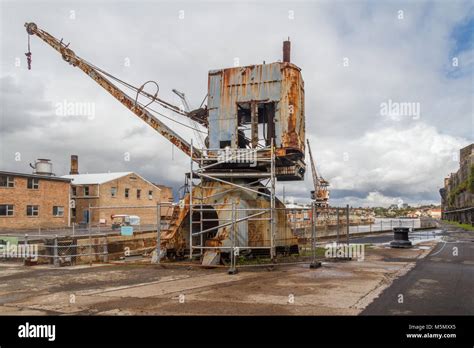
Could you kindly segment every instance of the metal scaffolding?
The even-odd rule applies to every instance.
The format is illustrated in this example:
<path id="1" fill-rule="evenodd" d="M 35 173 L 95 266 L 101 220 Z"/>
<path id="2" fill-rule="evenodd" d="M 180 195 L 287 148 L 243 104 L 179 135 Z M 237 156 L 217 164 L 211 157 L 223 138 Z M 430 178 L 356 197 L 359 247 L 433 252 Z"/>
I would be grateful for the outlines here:
<path id="1" fill-rule="evenodd" d="M 276 183 L 275 170 L 275 154 L 273 140 L 270 146 L 251 149 L 205 149 L 196 153 L 202 153 L 200 157 L 192 156 L 190 160 L 190 171 L 187 175 L 186 182 L 189 193 L 189 258 L 191 259 L 195 256 L 203 256 L 206 250 L 229 250 L 231 266 L 228 273 L 236 273 L 237 258 L 241 249 L 269 249 L 272 262 L 275 261 L 276 252 L 275 237 L 276 233 L 275 200 L 275 187 Z M 257 246 L 239 245 L 239 225 L 250 221 L 268 221 L 270 229 L 270 246 L 261 245 Z M 212 199 L 217 196 L 241 190 L 268 197 L 270 204 L 269 208 L 261 207 L 245 208 L 235 202 L 217 202 Z M 210 232 L 216 232 L 225 227 L 230 227 L 229 237 L 230 245 L 212 246 L 206 246 L 204 235 Z M 254 170 L 249 167 L 240 168 L 236 166 L 231 170 L 224 170 L 217 168 L 226 163 L 239 163 L 245 156 L 250 156 L 255 159 L 257 165 L 265 166 L 268 171 Z M 216 219 L 206 219 L 204 215 L 205 211 L 214 211 L 221 214 L 227 211 L 228 218 L 221 216 Z M 204 222 L 214 221 L 217 225 L 210 227 L 204 228 Z M 225 150 L 228 157 L 223 159 L 220 153 Z M 209 186 L 212 182 L 223 184 L 222 186 Z M 199 237 L 199 244 L 194 244 L 194 237 Z M 212 194 L 206 194 L 206 189 L 211 189 Z M 195 195 L 194 188 L 199 188 Z M 198 221 L 195 213 L 199 214 Z M 198 179 L 198 183 L 193 182 Z"/>

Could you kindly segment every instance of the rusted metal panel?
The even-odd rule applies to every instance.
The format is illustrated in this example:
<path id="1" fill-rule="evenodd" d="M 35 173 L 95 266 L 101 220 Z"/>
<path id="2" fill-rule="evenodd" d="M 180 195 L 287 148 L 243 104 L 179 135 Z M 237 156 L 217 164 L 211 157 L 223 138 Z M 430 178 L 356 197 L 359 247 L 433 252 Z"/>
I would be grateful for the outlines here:
<path id="1" fill-rule="evenodd" d="M 209 132 L 210 148 L 220 148 L 220 141 L 230 141 L 234 148 L 237 143 L 237 103 L 252 102 L 275 102 L 275 144 L 277 148 L 289 150 L 293 153 L 299 153 L 304 157 L 305 122 L 304 107 L 304 83 L 299 68 L 293 64 L 277 62 L 276 63 L 239 67 L 210 71 L 208 84 L 209 88 Z"/>
<path id="2" fill-rule="evenodd" d="M 193 188 L 194 205 L 201 204 L 215 208 L 219 220 L 219 224 L 223 224 L 231 219 L 230 203 L 234 201 L 236 209 L 254 209 L 256 210 L 238 211 L 236 218 L 240 219 L 271 207 L 268 199 L 253 192 L 238 190 L 228 191 L 234 188 L 233 185 L 210 181 L 205 183 L 205 187 L 197 186 Z M 270 247 L 271 243 L 270 226 L 270 221 L 262 218 L 270 218 L 269 210 L 257 220 L 245 220 L 236 224 L 237 230 L 236 237 L 236 245 L 243 248 L 250 247 Z M 161 239 L 163 248 L 169 249 L 182 250 L 189 247 L 189 210 L 188 206 L 190 195 L 185 195 L 183 208 L 176 207 L 176 218 L 172 223 L 172 228 L 162 231 Z M 283 203 L 277 199 L 275 212 L 276 224 L 276 230 L 275 247 L 297 245 L 297 239 L 287 224 L 287 218 Z M 214 237 L 205 240 L 205 247 L 228 247 L 233 246 L 230 237 L 231 230 L 230 226 L 219 227 Z M 201 201 L 198 197 L 209 197 Z"/>

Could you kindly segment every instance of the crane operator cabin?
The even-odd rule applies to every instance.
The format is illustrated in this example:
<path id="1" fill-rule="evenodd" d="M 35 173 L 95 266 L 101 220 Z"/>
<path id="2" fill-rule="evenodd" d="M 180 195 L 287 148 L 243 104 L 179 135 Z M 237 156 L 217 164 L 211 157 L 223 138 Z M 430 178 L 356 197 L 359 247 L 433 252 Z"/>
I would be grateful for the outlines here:
<path id="1" fill-rule="evenodd" d="M 219 70 L 210 70 L 208 80 L 208 117 L 209 131 L 208 148 L 213 149 L 223 149 L 227 147 L 234 149 L 255 149 L 270 146 L 273 138 L 276 155 L 276 176 L 278 180 L 303 180 L 305 169 L 304 157 L 305 135 L 304 85 L 300 68 L 290 62 L 290 41 L 284 41 L 284 62 L 228 68 Z"/>

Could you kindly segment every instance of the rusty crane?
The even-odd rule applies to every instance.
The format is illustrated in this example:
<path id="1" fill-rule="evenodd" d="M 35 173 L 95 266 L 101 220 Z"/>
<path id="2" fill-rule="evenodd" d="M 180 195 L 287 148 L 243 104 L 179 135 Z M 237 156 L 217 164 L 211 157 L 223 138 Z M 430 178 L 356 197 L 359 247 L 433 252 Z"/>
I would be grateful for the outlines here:
<path id="1" fill-rule="evenodd" d="M 290 62 L 290 41 L 285 41 L 283 47 L 283 61 L 272 63 L 208 71 L 208 106 L 191 111 L 173 105 L 158 97 L 158 85 L 151 80 L 137 88 L 115 77 L 75 54 L 68 45 L 38 27 L 33 23 L 25 23 L 27 33 L 38 37 L 58 52 L 67 63 L 80 69 L 138 117 L 191 157 L 191 170 L 186 176 L 188 190 L 180 205 L 175 204 L 169 228 L 161 231 L 161 249 L 165 250 L 165 255 L 184 255 L 187 251 L 192 259 L 197 251 L 204 261 L 207 253 L 226 253 L 232 255 L 242 250 L 252 251 L 258 249 L 268 251 L 272 258 L 280 251 L 298 252 L 297 239 L 288 227 L 284 206 L 275 196 L 275 180 L 303 180 L 305 171 L 304 154 L 305 144 L 304 84 L 300 68 Z M 156 114 L 163 116 L 151 108 L 152 104 L 157 104 L 200 125 L 207 130 L 205 148 L 199 149 L 186 141 L 163 122 Z M 157 91 L 153 94 L 144 91 L 146 83 L 154 83 Z M 118 85 L 131 89 L 136 94 L 134 99 L 126 94 Z M 147 104 L 138 101 L 139 96 L 147 98 Z M 194 184 L 196 177 L 201 182 Z M 31 62 L 31 53 L 27 57 Z"/>

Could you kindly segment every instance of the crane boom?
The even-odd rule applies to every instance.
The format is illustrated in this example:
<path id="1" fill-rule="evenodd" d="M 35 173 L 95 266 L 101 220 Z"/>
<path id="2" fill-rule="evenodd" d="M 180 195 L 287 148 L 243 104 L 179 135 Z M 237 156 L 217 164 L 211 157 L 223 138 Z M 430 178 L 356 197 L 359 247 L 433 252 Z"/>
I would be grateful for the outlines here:
<path id="1" fill-rule="evenodd" d="M 201 151 L 193 147 L 180 136 L 146 109 L 139 104 L 109 80 L 102 75 L 97 68 L 79 57 L 66 45 L 45 31 L 38 28 L 36 24 L 32 23 L 25 23 L 26 30 L 29 35 L 35 35 L 60 53 L 65 61 L 74 66 L 79 68 L 137 116 L 170 141 L 185 153 L 193 158 L 200 158 L 202 155 Z M 178 113 L 188 117 L 188 113 L 183 112 L 177 107 L 143 91 L 141 92 L 154 100 L 159 100 L 161 105 Z"/>

